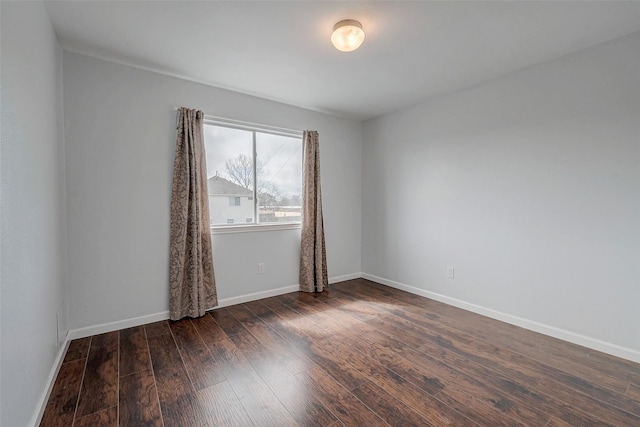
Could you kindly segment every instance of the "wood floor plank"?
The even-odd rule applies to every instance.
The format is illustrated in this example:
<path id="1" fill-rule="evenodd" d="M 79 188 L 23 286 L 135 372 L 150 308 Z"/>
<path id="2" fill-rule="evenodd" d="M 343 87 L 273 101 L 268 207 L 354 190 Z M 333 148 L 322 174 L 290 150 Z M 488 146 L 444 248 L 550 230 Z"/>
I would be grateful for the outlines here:
<path id="1" fill-rule="evenodd" d="M 165 320 L 161 321 L 152 323 L 144 325 L 145 330 L 147 339 L 152 338 L 163 335 L 170 335 L 171 333 L 169 326 L 169 322 Z"/>
<path id="2" fill-rule="evenodd" d="M 307 392 L 306 387 L 265 347 L 252 335 L 246 327 L 246 323 L 237 322 L 243 327 L 241 330 L 233 329 L 237 332 L 229 335 L 234 344 L 240 349 L 260 376 L 300 426 L 309 426 L 322 427 L 332 424 L 337 420 L 314 396 Z"/>
<path id="3" fill-rule="evenodd" d="M 640 386 L 632 383 L 628 385 L 628 390 L 626 391 L 626 395 L 630 398 L 635 400 L 636 402 L 640 402 Z"/>
<path id="4" fill-rule="evenodd" d="M 432 394 L 407 380 L 393 371 L 373 361 L 368 362 L 360 355 L 351 351 L 347 345 L 341 345 L 342 337 L 338 337 L 334 340 L 328 339 L 314 344 L 327 354 L 331 354 L 338 359 L 345 361 L 342 368 L 348 365 L 355 369 L 354 377 L 360 381 L 361 385 L 366 384 L 370 381 L 374 383 L 391 395 L 395 396 L 416 411 L 433 425 L 474 425 L 476 424 L 459 412 L 435 398 Z M 434 381 L 426 381 L 430 386 Z M 440 386 L 436 390 L 441 390 Z"/>
<path id="5" fill-rule="evenodd" d="M 251 367 L 246 359 L 216 322 L 211 315 L 208 314 L 196 319 L 192 319 L 192 322 L 198 331 L 208 349 L 215 359 L 222 362 L 223 372 L 228 379 L 238 374 L 238 370 L 243 370 Z"/>
<path id="6" fill-rule="evenodd" d="M 306 355 L 307 350 L 314 340 L 303 331 L 299 330 L 309 324 L 299 317 L 301 316 L 289 307 L 276 300 L 274 301 L 262 300 L 262 302 L 267 309 L 268 314 L 260 314 L 259 317 L 274 330 L 284 338 L 288 342 L 301 352 Z M 313 331 L 318 328 L 312 328 L 308 331 Z"/>
<path id="7" fill-rule="evenodd" d="M 211 312 L 207 312 L 204 316 L 190 320 L 207 346 L 215 346 L 215 343 L 229 341 L 228 337 L 219 325 L 215 321 L 211 315 Z"/>
<path id="8" fill-rule="evenodd" d="M 148 346 L 144 326 L 138 326 L 131 328 L 120 330 L 120 346 L 119 369 L 119 375 L 122 377 L 136 372 L 151 369 Z"/>
<path id="9" fill-rule="evenodd" d="M 310 360 L 330 374 L 344 387 L 349 390 L 355 389 L 366 382 L 366 378 L 352 366 L 348 364 L 344 364 L 339 355 L 324 350 L 317 345 L 327 336 L 327 331 L 323 329 L 323 333 L 311 339 L 310 335 L 314 335 L 318 327 L 311 318 L 304 316 L 299 316 L 290 308 L 283 305 L 275 306 L 281 316 L 289 317 L 292 316 L 298 320 L 295 322 L 283 322 L 275 319 L 271 319 L 267 322 L 270 325 L 284 336 L 287 340 L 300 349 L 304 349 Z"/>
<path id="10" fill-rule="evenodd" d="M 229 380 L 233 390 L 240 400 L 248 415 L 255 425 L 260 426 L 297 426 L 299 425 L 291 415 L 263 381 L 261 377 L 253 370 L 245 370 L 241 374 L 233 376 Z"/>
<path id="11" fill-rule="evenodd" d="M 487 421 L 494 417 L 492 425 L 499 425 L 505 423 L 509 425 L 517 424 L 510 420 L 518 420 L 523 423 L 543 424 L 548 420 L 549 416 L 527 405 L 514 401 L 508 393 L 489 386 L 473 376 L 467 375 L 427 355 L 408 349 L 403 353 L 407 358 L 395 353 L 390 354 L 386 348 L 376 343 L 367 344 L 362 340 L 351 338 L 346 344 L 362 352 L 373 360 L 377 361 L 423 389 L 429 390 L 442 401 L 452 407 L 464 407 L 468 409 L 472 409 L 471 413 L 463 412 L 467 417 L 480 421 L 475 415 L 480 413 Z M 469 401 L 467 396 L 473 396 L 473 400 Z M 454 403 L 457 399 L 459 405 Z"/>
<path id="12" fill-rule="evenodd" d="M 134 373 L 120 378 L 119 397 L 119 427 L 133 427 L 137 426 L 160 427 L 163 425 L 160 412 L 158 396 L 156 389 L 155 379 L 151 369 L 142 371 L 138 371 Z"/>
<path id="13" fill-rule="evenodd" d="M 316 395 L 329 410 L 346 426 L 390 426 L 352 394 L 343 387 L 319 367 L 316 367 L 297 375 L 300 380 L 310 390 L 312 394 Z"/>
<path id="14" fill-rule="evenodd" d="M 624 393 L 629 381 L 613 377 L 596 368 L 578 362 L 587 360 L 586 356 L 579 359 L 572 359 L 567 355 L 561 356 L 543 351 L 540 348 L 516 345 L 513 340 L 507 340 L 503 337 L 492 342 L 478 342 L 474 343 L 478 351 L 495 354 L 495 349 L 500 349 L 505 355 L 497 354 L 498 357 L 508 359 L 534 371 L 537 376 L 550 376 L 558 378 L 566 378 L 578 387 L 577 390 L 588 392 L 588 388 L 581 386 L 586 382 L 597 381 L 605 391 L 609 390 L 618 393 Z"/>
<path id="15" fill-rule="evenodd" d="M 150 352 L 162 417 L 165 427 L 173 426 L 180 427 L 200 427 L 206 423 L 205 411 L 201 409 L 193 387 L 185 369 L 175 342 L 171 335 L 161 334 L 148 339 Z"/>
<path id="16" fill-rule="evenodd" d="M 561 384 L 581 393 L 600 401 L 604 402 L 612 406 L 640 417 L 640 402 L 636 399 L 631 398 L 623 393 L 619 393 L 612 391 L 606 387 L 602 387 L 593 382 L 561 372 L 560 373 L 554 372 L 553 374 L 545 376 L 547 382 L 551 382 L 557 384 Z"/>
<path id="17" fill-rule="evenodd" d="M 326 351 L 331 353 L 351 364 L 378 386 L 390 393 L 395 395 L 405 403 L 421 414 L 432 424 L 439 425 L 470 425 L 475 424 L 469 416 L 473 417 L 473 413 L 468 406 L 453 408 L 437 398 L 432 394 L 393 371 L 362 355 L 351 349 L 350 342 L 345 342 L 341 336 L 334 340 L 327 339 L 315 344 L 323 347 Z M 445 389 L 441 386 L 437 388 L 438 393 Z M 488 421 L 498 422 L 498 418 Z"/>
<path id="18" fill-rule="evenodd" d="M 533 390 L 500 375 L 492 375 L 490 376 L 482 376 L 483 380 L 495 387 L 501 389 L 508 391 L 512 399 L 530 406 L 554 417 L 564 421 L 574 426 L 611 426 L 612 424 L 604 422 L 598 418 L 588 413 L 575 408 L 575 407 L 560 400 L 553 394 L 550 395 Z"/>
<path id="19" fill-rule="evenodd" d="M 471 420 L 481 425 L 487 424 L 493 427 L 522 427 L 530 424 L 524 424 L 505 415 L 493 407 L 488 405 L 454 385 L 446 388 L 434 396 L 435 398 L 452 408 L 457 408 L 464 415 Z"/>
<path id="20" fill-rule="evenodd" d="M 239 320 L 248 331 L 276 358 L 294 374 L 301 372 L 316 366 L 311 360 L 297 348 L 293 346 L 274 330 L 265 323 L 255 314 L 244 305 L 238 305 L 227 308 L 230 313 Z"/>
<path id="21" fill-rule="evenodd" d="M 70 426 L 73 422 L 79 395 L 86 362 L 86 359 L 80 359 L 62 364 L 55 381 L 41 421 L 40 426 L 45 427 L 65 427 Z"/>
<path id="22" fill-rule="evenodd" d="M 196 329 L 189 319 L 185 319 L 175 322 L 170 322 L 170 327 L 181 355 L 188 374 L 196 390 L 204 389 L 210 386 L 226 380 L 221 363 L 212 356 Z"/>
<path id="23" fill-rule="evenodd" d="M 632 414 L 613 406 L 599 400 L 583 394 L 577 393 L 570 387 L 564 384 L 558 383 L 557 381 L 543 380 L 537 388 L 537 391 L 553 396 L 574 407 L 591 414 L 600 419 L 610 421 L 615 424 L 623 426 L 640 426 L 640 417 Z"/>
<path id="24" fill-rule="evenodd" d="M 552 417 L 545 426 L 546 427 L 572 427 L 571 424 L 565 423 L 565 422 Z"/>
<path id="25" fill-rule="evenodd" d="M 303 332 L 299 337 L 309 345 L 313 342 L 330 336 L 330 332 L 314 326 L 315 320 L 320 313 L 316 312 L 307 312 L 308 315 L 304 316 L 300 315 L 299 307 L 296 308 L 296 302 L 290 294 L 286 294 L 276 298 L 270 298 L 263 300 L 263 303 L 281 317 L 280 322 L 284 322 L 285 325 L 293 327 Z"/>
<path id="26" fill-rule="evenodd" d="M 308 397 L 293 374 L 288 371 L 279 361 L 275 360 L 261 344 L 243 326 L 227 309 L 220 311 L 218 319 L 222 319 L 219 324 L 235 345 L 249 362 L 267 386 L 271 393 L 282 405 L 298 425 L 326 425 L 332 423 L 336 420 L 325 408 L 313 399 Z M 268 394 L 265 389 L 263 398 L 267 398 Z"/>
<path id="27" fill-rule="evenodd" d="M 401 427 L 418 426 L 433 426 L 410 408 L 399 400 L 387 393 L 382 389 L 374 384 L 363 384 L 363 385 L 352 391 L 355 396 L 380 417 L 391 426 Z"/>
<path id="28" fill-rule="evenodd" d="M 242 353 L 229 338 L 226 331 L 217 323 L 216 318 L 231 331 L 240 332 L 237 322 L 231 314 L 222 309 L 209 312 L 210 316 L 204 316 L 198 319 L 194 319 L 194 323 L 201 335 L 206 336 L 208 330 L 222 329 L 224 333 L 223 337 L 214 331 L 218 338 L 212 343 L 205 342 L 212 354 L 222 362 L 228 382 L 252 421 L 257 426 L 298 426 L 298 424 L 274 394 Z"/>
<path id="29" fill-rule="evenodd" d="M 88 353 L 91 340 L 91 337 L 84 337 L 86 338 L 75 339 L 71 341 L 68 348 L 64 358 L 63 363 L 74 361 L 80 359 L 86 359 Z"/>
<path id="30" fill-rule="evenodd" d="M 80 418 L 76 418 L 75 422 L 73 424 L 74 427 L 118 427 L 117 411 L 117 407 L 115 406 L 94 413 Z"/>
<path id="31" fill-rule="evenodd" d="M 555 414 L 562 419 L 567 419 L 576 425 L 591 425 L 596 421 L 566 405 L 560 405 L 543 395 L 536 393 L 535 389 L 511 379 L 504 375 L 467 359 L 451 351 L 434 346 L 432 350 L 426 353 L 437 355 L 437 360 L 450 366 L 470 377 L 478 378 L 486 387 L 497 390 L 507 397 L 487 402 L 509 413 L 518 420 L 536 420 L 540 423 L 545 414 Z M 394 363 L 396 358 L 392 358 L 390 363 Z M 408 358 L 412 358 L 412 354 L 408 354 Z M 417 361 L 418 365 L 423 362 Z"/>
<path id="32" fill-rule="evenodd" d="M 587 381 L 597 381 L 602 387 L 618 393 L 624 393 L 628 383 L 629 378 L 624 378 L 615 371 L 607 369 L 606 364 L 596 367 L 591 363 L 580 363 L 575 359 L 572 360 L 569 356 L 556 354 L 551 354 L 539 348 L 530 348 L 524 351 L 522 346 L 517 347 L 512 343 L 508 348 L 515 352 L 520 353 L 529 358 L 546 365 L 558 371 L 579 379 Z M 589 360 L 586 355 L 579 360 L 586 362 Z M 494 344 L 503 346 L 499 341 Z"/>
<path id="33" fill-rule="evenodd" d="M 625 379 L 631 382 L 631 383 L 640 384 L 640 364 L 594 350 L 590 350 L 587 356 L 588 360 L 592 361 L 595 365 L 596 369 L 600 369 L 605 372 L 624 380 Z"/>
<path id="34" fill-rule="evenodd" d="M 196 391 L 202 408 L 203 407 L 207 414 L 207 420 L 210 426 L 241 427 L 250 427 L 255 425 L 251 420 L 227 380 L 204 389 Z"/>
<path id="35" fill-rule="evenodd" d="M 94 336 L 91 341 L 82 388 L 80 394 L 76 418 L 82 417 L 96 412 L 116 406 L 118 402 L 118 396 L 117 392 L 118 382 L 118 331 Z"/>

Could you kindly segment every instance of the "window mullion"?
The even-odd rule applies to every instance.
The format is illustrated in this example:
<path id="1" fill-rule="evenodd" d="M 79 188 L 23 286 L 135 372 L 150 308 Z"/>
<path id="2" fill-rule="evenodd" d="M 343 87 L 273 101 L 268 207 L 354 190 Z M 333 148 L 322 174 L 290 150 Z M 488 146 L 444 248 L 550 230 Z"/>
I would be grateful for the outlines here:
<path id="1" fill-rule="evenodd" d="M 258 224 L 259 222 L 259 215 L 258 194 L 257 187 L 258 183 L 257 172 L 257 159 L 256 136 L 256 132 L 254 131 L 252 132 L 253 140 L 253 167 L 254 187 L 253 192 L 254 190 L 254 213 L 255 223 Z"/>

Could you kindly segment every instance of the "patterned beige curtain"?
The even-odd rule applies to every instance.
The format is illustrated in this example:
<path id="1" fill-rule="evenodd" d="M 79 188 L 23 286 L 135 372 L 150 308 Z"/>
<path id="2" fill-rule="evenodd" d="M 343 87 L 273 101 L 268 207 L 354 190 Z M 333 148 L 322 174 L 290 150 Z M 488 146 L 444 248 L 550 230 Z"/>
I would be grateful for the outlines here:
<path id="1" fill-rule="evenodd" d="M 326 260 L 326 253 L 323 223 L 320 178 L 320 166 L 319 139 L 317 131 L 304 131 L 303 136 L 304 161 L 302 209 L 301 251 L 300 272 L 300 290 L 304 292 L 322 292 L 324 288 L 328 286 L 328 278 Z"/>
<path id="2" fill-rule="evenodd" d="M 217 294 L 215 284 L 209 223 L 209 211 L 203 131 L 204 112 L 182 107 L 179 111 L 179 121 L 174 166 L 171 203 L 170 246 L 170 319 L 176 320 L 186 317 L 198 317 L 204 315 L 206 310 L 217 305 Z"/>

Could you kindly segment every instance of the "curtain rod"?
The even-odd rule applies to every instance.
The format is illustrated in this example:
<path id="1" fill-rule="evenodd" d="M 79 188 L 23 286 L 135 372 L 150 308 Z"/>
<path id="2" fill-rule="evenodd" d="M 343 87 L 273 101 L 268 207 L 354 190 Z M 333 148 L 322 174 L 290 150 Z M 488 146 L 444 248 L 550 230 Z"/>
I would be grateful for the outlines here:
<path id="1" fill-rule="evenodd" d="M 302 136 L 303 131 L 292 129 L 260 124 L 232 119 L 208 115 L 205 112 L 204 117 L 205 121 L 239 127 L 250 128 L 278 133 L 292 134 Z M 179 113 L 180 107 L 176 107 L 176 129 L 179 125 Z"/>

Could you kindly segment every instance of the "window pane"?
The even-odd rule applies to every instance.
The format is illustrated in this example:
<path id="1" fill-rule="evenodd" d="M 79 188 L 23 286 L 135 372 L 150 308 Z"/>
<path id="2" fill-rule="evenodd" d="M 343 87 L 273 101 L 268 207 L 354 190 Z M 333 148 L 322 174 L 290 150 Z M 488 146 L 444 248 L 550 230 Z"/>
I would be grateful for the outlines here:
<path id="1" fill-rule="evenodd" d="M 207 169 L 210 217 L 212 226 L 238 223 L 255 222 L 254 214 L 253 193 L 254 184 L 253 175 L 253 132 L 210 125 L 204 125 Z"/>
<path id="2" fill-rule="evenodd" d="M 256 146 L 257 156 L 256 160 L 258 201 L 259 209 L 259 222 L 301 222 L 302 145 L 300 139 L 263 133 L 256 133 Z"/>

